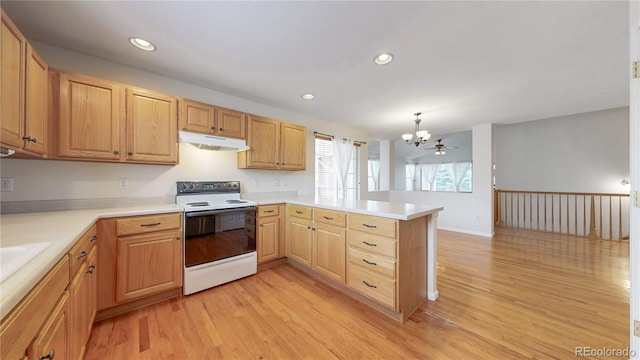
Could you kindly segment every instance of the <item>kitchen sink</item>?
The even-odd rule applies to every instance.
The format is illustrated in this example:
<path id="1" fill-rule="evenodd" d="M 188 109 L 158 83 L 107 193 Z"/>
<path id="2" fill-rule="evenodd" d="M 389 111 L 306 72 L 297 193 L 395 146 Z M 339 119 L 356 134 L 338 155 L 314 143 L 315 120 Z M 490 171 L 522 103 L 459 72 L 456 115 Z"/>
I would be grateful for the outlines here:
<path id="1" fill-rule="evenodd" d="M 0 282 L 2 282 L 36 256 L 48 247 L 50 246 L 51 242 L 40 242 L 25 245 L 2 247 L 0 247 Z"/>

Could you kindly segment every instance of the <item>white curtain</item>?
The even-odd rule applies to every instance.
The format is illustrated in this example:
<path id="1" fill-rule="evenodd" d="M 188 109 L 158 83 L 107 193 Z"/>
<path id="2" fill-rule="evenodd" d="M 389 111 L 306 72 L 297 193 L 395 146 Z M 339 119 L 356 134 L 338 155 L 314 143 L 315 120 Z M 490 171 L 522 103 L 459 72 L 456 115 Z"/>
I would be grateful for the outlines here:
<path id="1" fill-rule="evenodd" d="M 406 177 L 408 181 L 406 183 L 406 191 L 414 191 L 415 189 L 415 182 L 416 164 L 407 163 L 406 166 L 406 170 L 407 172 Z"/>
<path id="2" fill-rule="evenodd" d="M 456 192 L 460 191 L 460 185 L 463 179 L 471 164 L 472 163 L 466 162 L 460 162 L 456 163 L 449 163 L 445 164 L 446 167 L 454 182 Z"/>
<path id="3" fill-rule="evenodd" d="M 421 167 L 422 173 L 423 178 L 426 180 L 429 185 L 429 190 L 431 191 L 435 191 L 434 186 L 437 173 L 441 165 L 442 164 L 423 164 Z"/>
<path id="4" fill-rule="evenodd" d="M 338 182 L 338 198 L 341 199 L 345 198 L 346 192 L 346 188 L 345 186 L 349 167 L 352 157 L 354 149 L 354 141 L 351 139 L 343 139 L 336 136 L 332 141 L 334 159 L 333 163 Z"/>
<path id="5" fill-rule="evenodd" d="M 371 190 L 379 190 L 379 186 L 380 164 L 380 160 L 378 159 L 369 159 L 368 162 L 368 167 L 370 176 L 373 182 L 373 189 L 368 189 Z"/>

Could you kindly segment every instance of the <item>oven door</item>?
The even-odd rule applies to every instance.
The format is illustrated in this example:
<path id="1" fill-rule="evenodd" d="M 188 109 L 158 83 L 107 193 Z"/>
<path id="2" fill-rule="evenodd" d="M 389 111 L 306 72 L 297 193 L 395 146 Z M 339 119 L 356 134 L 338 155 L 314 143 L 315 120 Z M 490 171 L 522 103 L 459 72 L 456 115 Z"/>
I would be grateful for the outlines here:
<path id="1" fill-rule="evenodd" d="M 219 210 L 189 212 L 185 213 L 185 231 L 184 242 L 185 266 L 190 267 L 232 257 L 239 255 L 256 251 L 255 220 L 255 213 L 256 207 L 248 207 Z"/>

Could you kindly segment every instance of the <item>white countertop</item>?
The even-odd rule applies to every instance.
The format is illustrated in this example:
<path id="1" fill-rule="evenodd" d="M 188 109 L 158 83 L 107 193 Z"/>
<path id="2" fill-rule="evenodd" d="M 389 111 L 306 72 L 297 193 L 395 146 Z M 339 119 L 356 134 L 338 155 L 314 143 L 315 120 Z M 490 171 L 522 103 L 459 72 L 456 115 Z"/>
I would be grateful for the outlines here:
<path id="1" fill-rule="evenodd" d="M 19 214 L 5 214 L 0 216 L 0 246 L 4 247 L 44 242 L 51 242 L 49 246 L 24 265 L 6 278 L 0 285 L 0 318 L 4 318 L 11 310 L 64 255 L 99 218 L 175 212 L 182 212 L 184 209 L 174 204 L 160 204 L 143 206 L 100 209 L 89 209 L 65 211 L 29 213 Z"/>
<path id="2" fill-rule="evenodd" d="M 272 199 L 252 199 L 260 205 L 266 205 L 282 203 L 294 204 L 355 213 L 382 217 L 403 220 L 409 220 L 436 213 L 443 210 L 443 206 L 439 206 L 424 204 L 419 204 L 397 203 L 367 200 L 352 200 L 328 198 L 316 198 L 312 197 L 274 198 Z"/>

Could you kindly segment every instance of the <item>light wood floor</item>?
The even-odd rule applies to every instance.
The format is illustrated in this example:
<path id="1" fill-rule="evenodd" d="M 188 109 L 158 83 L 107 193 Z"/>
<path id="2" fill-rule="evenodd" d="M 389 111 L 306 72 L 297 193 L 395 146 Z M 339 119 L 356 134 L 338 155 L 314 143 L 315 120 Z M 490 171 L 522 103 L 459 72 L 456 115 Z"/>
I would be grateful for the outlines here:
<path id="1" fill-rule="evenodd" d="M 279 265 L 247 278 L 192 295 L 167 301 L 95 324 L 85 359 L 249 359 L 262 358 L 285 359 L 377 358 L 388 359 L 410 358 L 433 359 L 575 359 L 575 347 L 616 349 L 628 347 L 629 336 L 628 243 L 624 243 L 532 233 L 501 234 L 491 239 L 439 230 L 438 256 L 439 262 L 438 287 L 441 295 L 437 302 L 427 302 L 402 325 L 308 275 L 288 264 Z"/>

